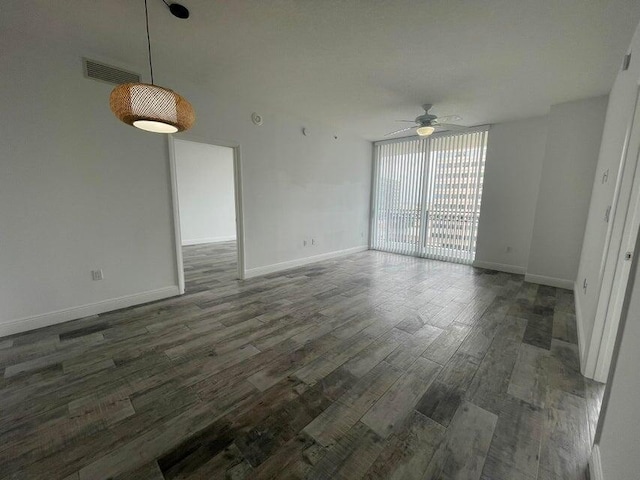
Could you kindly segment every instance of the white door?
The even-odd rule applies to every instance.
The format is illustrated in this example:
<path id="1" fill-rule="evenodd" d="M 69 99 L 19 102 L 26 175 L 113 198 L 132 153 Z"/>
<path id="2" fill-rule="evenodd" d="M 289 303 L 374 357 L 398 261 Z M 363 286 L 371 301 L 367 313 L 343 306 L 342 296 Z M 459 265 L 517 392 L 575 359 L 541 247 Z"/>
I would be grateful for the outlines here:
<path id="1" fill-rule="evenodd" d="M 613 220 L 611 241 L 608 249 L 592 338 L 585 370 L 586 375 L 602 382 L 606 382 L 610 366 L 621 314 L 633 256 L 640 223 L 640 171 L 638 167 L 640 148 L 640 97 L 637 96 L 635 112 L 621 178 L 620 191 L 617 202 L 615 217 Z"/>

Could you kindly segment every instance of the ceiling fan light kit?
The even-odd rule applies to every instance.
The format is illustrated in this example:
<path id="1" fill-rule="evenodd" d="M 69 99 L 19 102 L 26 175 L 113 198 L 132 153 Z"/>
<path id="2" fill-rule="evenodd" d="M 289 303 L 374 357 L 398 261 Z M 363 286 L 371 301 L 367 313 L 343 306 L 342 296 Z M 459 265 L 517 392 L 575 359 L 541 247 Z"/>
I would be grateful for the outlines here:
<path id="1" fill-rule="evenodd" d="M 110 107 L 115 116 L 124 123 L 146 131 L 157 133 L 175 133 L 189 129 L 195 121 L 195 114 L 192 106 L 185 98 L 170 89 L 154 85 L 149 30 L 147 0 L 144 0 L 149 62 L 151 78 L 151 84 L 143 83 L 127 83 L 116 86 L 110 94 Z M 178 18 L 188 18 L 188 9 L 181 7 L 186 11 L 186 15 Z M 175 5 L 181 6 L 173 3 L 170 8 Z"/>
<path id="2" fill-rule="evenodd" d="M 416 133 L 420 136 L 429 136 L 434 133 L 435 129 L 434 127 L 430 126 L 423 126 L 418 128 L 417 127 Z"/>
<path id="3" fill-rule="evenodd" d="M 460 116 L 454 115 L 443 117 L 439 117 L 429 112 L 433 105 L 431 104 L 425 104 L 421 107 L 424 109 L 425 113 L 417 117 L 413 120 L 398 120 L 401 122 L 414 123 L 415 125 L 401 129 L 385 134 L 385 136 L 395 135 L 403 132 L 415 129 L 418 136 L 425 137 L 432 135 L 437 129 L 440 131 L 455 130 L 453 131 L 467 130 L 464 126 L 446 123 L 442 123 L 444 119 L 449 120 L 458 121 L 462 119 Z"/>

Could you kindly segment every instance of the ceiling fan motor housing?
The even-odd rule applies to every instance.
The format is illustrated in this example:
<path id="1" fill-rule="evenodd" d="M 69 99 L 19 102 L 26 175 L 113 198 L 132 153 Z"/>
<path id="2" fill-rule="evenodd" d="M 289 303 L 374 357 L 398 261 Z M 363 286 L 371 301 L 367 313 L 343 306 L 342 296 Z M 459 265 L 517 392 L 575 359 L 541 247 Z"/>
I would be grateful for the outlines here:
<path id="1" fill-rule="evenodd" d="M 425 125 L 430 125 L 437 117 L 438 116 L 426 113 L 417 117 L 416 117 L 415 121 L 416 123 L 424 126 Z"/>

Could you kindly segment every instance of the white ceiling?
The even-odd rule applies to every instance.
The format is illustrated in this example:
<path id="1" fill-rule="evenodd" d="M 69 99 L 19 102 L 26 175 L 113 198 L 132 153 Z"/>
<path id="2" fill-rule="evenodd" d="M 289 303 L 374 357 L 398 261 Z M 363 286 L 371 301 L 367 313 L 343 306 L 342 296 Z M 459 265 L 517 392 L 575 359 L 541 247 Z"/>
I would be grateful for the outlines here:
<path id="1" fill-rule="evenodd" d="M 217 92 L 231 92 L 303 118 L 374 140 L 399 127 L 395 119 L 412 119 L 421 113 L 421 103 L 434 103 L 433 112 L 440 115 L 459 114 L 467 125 L 492 123 L 546 113 L 551 104 L 608 93 L 640 16 L 640 0 L 424 0 L 420 1 L 348 0 L 181 0 L 193 13 L 189 21 L 172 18 L 161 0 L 149 0 L 156 80 L 161 83 L 163 69 L 178 70 L 191 81 Z M 39 35 L 64 36 L 83 43 L 89 50 L 129 64 L 144 65 L 146 53 L 143 0 L 3 0 L 0 9 L 3 36 L 16 29 L 31 30 Z"/>

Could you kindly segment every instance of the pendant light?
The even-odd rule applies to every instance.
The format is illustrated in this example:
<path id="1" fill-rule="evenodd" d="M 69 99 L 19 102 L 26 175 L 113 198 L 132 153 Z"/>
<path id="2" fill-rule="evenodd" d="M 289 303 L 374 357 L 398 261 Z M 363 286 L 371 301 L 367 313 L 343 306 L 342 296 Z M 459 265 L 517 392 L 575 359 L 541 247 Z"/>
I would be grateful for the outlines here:
<path id="1" fill-rule="evenodd" d="M 195 121 L 195 113 L 190 103 L 180 95 L 172 90 L 154 85 L 154 81 L 149 30 L 149 22 L 147 0 L 144 0 L 151 84 L 141 83 L 125 83 L 115 87 L 110 96 L 110 107 L 116 117 L 125 123 L 140 129 L 156 133 L 175 133 L 189 129 Z"/>

